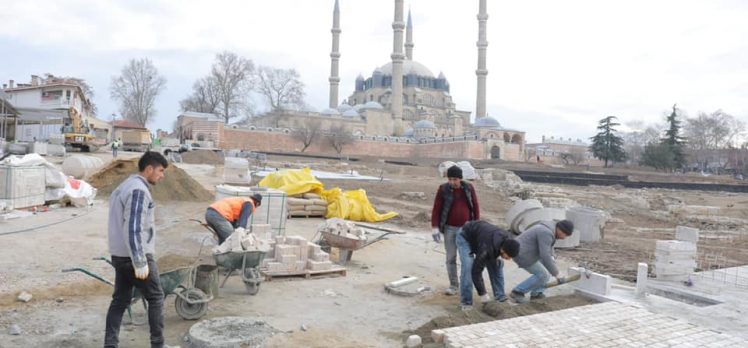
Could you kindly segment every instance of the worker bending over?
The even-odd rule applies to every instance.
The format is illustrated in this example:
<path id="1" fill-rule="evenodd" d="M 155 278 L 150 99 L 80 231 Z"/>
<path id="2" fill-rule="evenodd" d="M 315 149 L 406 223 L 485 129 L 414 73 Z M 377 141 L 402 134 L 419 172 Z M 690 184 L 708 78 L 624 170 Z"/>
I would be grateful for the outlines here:
<path id="1" fill-rule="evenodd" d="M 234 231 L 237 227 L 246 229 L 250 217 L 261 204 L 262 198 L 260 194 L 256 193 L 249 197 L 228 197 L 215 202 L 208 207 L 205 215 L 206 223 L 216 232 L 218 239 L 218 245 L 222 244 Z"/>

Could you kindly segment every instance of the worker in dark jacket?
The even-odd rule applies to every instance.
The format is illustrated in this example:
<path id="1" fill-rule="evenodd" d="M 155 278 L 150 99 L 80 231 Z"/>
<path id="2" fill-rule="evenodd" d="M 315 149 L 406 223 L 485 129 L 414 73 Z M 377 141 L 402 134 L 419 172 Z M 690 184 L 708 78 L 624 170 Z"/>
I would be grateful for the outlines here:
<path id="1" fill-rule="evenodd" d="M 451 295 L 456 294 L 459 286 L 456 263 L 457 258 L 456 237 L 461 227 L 468 221 L 480 219 L 480 212 L 478 200 L 474 187 L 463 180 L 462 170 L 457 166 L 453 166 L 447 169 L 447 183 L 440 185 L 435 197 L 432 212 L 432 236 L 435 242 L 440 242 L 443 233 L 446 256 L 446 266 L 450 284 L 444 294 Z"/>
<path id="2" fill-rule="evenodd" d="M 470 221 L 463 226 L 461 231 L 456 238 L 456 243 L 459 253 L 461 266 L 460 287 L 460 305 L 463 311 L 472 307 L 472 285 L 474 285 L 482 302 L 489 302 L 490 298 L 486 290 L 482 276 L 483 270 L 487 268 L 493 291 L 494 299 L 503 303 L 507 298 L 504 290 L 503 259 L 508 260 L 517 255 L 520 249 L 520 244 L 506 231 L 484 221 Z"/>

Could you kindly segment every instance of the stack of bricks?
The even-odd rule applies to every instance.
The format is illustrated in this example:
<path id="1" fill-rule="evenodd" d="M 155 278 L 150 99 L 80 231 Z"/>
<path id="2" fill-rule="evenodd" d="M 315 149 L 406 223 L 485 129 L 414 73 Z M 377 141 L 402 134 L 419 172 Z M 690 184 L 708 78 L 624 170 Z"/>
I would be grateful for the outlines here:
<path id="1" fill-rule="evenodd" d="M 320 249 L 319 245 L 309 242 L 304 238 L 300 236 L 276 236 L 270 243 L 270 250 L 263 261 L 261 267 L 271 274 L 276 273 L 299 273 L 307 271 L 323 271 L 332 269 L 332 263 L 329 259 L 329 255 Z"/>
<path id="2" fill-rule="evenodd" d="M 657 241 L 655 253 L 655 273 L 657 278 L 661 280 L 680 281 L 687 280 L 689 275 L 694 272 L 696 264 L 698 233 L 698 229 L 679 226 L 676 229 L 676 240 L 665 240 Z"/>
<path id="3" fill-rule="evenodd" d="M 288 198 L 288 209 L 290 217 L 322 217 L 326 216 L 328 203 L 318 195 L 313 193 L 303 193 L 305 194 L 295 195 Z"/>

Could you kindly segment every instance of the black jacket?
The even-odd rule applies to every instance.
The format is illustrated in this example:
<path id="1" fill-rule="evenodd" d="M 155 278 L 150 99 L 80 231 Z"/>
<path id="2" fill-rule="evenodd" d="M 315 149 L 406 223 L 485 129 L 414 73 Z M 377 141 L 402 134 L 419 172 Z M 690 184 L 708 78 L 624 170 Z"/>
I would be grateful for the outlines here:
<path id="1" fill-rule="evenodd" d="M 511 239 L 510 234 L 504 230 L 487 222 L 478 220 L 480 221 L 471 221 L 465 224 L 462 229 L 464 237 L 470 246 L 470 251 L 474 256 L 473 266 L 471 272 L 474 285 L 477 291 L 480 296 L 486 294 L 482 273 L 489 262 L 497 263 L 501 248 L 505 241 Z"/>

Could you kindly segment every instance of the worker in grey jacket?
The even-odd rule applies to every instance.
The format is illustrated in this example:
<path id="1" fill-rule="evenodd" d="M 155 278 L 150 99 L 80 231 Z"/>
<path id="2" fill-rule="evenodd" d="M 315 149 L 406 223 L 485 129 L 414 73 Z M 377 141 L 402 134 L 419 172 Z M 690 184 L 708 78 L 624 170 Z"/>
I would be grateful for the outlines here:
<path id="1" fill-rule="evenodd" d="M 168 164 L 167 160 L 158 152 L 146 152 L 138 162 L 139 173 L 129 177 L 118 186 L 111 195 L 109 202 L 108 243 L 115 274 L 114 290 L 106 319 L 106 329 L 104 347 L 117 347 L 119 330 L 124 312 L 131 303 L 133 287 L 137 288 L 148 303 L 148 317 L 150 329 L 150 347 L 164 347 L 163 325 L 163 302 L 164 296 L 154 258 L 156 233 L 154 223 L 154 203 L 148 186 L 157 184 L 164 176 L 164 171 Z"/>
<path id="2" fill-rule="evenodd" d="M 533 275 L 519 284 L 512 291 L 510 296 L 516 303 L 524 303 L 528 301 L 524 294 L 530 292 L 530 299 L 540 299 L 546 297 L 543 293 L 545 285 L 549 279 L 548 273 L 557 279 L 559 284 L 565 283 L 565 279 L 559 276 L 559 272 L 553 257 L 553 246 L 557 240 L 562 240 L 573 233 L 574 226 L 570 220 L 562 220 L 556 223 L 552 221 L 544 221 L 526 230 L 516 239 L 520 244 L 520 253 L 513 258 L 517 265 Z"/>

